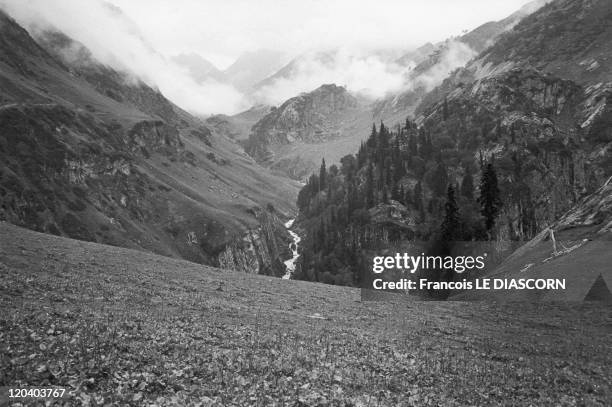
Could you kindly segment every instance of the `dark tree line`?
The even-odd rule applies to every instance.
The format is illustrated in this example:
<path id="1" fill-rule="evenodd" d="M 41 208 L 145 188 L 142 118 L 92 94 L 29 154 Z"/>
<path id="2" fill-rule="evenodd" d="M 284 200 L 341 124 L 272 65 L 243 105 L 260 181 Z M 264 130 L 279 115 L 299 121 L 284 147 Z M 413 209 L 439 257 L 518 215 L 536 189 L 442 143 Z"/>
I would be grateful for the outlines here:
<path id="1" fill-rule="evenodd" d="M 481 162 L 479 190 L 474 187 L 474 163 L 468 162 L 461 167 L 461 177 L 451 176 L 448 161 L 433 142 L 431 133 L 426 127 L 419 127 L 407 119 L 404 125 L 393 132 L 381 122 L 378 128 L 374 125 L 368 139 L 362 143 L 356 155 L 347 155 L 341 159 L 339 168 L 333 164 L 329 169 L 323 159 L 318 174 L 312 174 L 299 193 L 297 202 L 300 212 L 300 223 L 307 231 L 303 241 L 298 278 L 335 284 L 354 285 L 359 283 L 359 270 L 368 266 L 363 252 L 385 247 L 389 242 L 414 239 L 473 240 L 493 239 L 495 223 L 501 208 L 501 201 L 494 162 Z M 373 214 L 389 213 L 396 210 L 413 220 L 417 227 L 409 229 L 372 221 Z"/>

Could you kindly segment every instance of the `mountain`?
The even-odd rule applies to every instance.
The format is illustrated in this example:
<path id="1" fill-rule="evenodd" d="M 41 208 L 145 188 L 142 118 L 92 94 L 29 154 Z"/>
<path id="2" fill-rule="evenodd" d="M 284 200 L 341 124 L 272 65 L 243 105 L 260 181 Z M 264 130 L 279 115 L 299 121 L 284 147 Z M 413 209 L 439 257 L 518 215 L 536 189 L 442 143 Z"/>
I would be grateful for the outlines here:
<path id="1" fill-rule="evenodd" d="M 504 32 L 510 29 L 526 16 L 547 2 L 549 0 L 535 0 L 506 18 L 499 21 L 486 23 L 463 35 L 437 44 L 428 43 L 391 61 L 401 67 L 412 68 L 406 78 L 406 90 L 389 96 L 375 102 L 369 107 L 372 122 L 384 121 L 389 124 L 396 125 L 403 122 L 407 116 L 412 116 L 422 99 L 432 89 L 438 85 L 454 70 L 464 65 L 480 52 L 489 46 Z M 313 66 L 333 71 L 342 56 L 336 51 L 308 52 L 293 59 L 272 75 L 254 85 L 254 95 L 266 95 L 276 84 L 288 82 L 305 73 L 310 74 Z M 353 146 L 357 146 L 361 140 L 365 139 L 369 132 L 366 127 L 352 126 L 349 130 L 352 134 L 353 143 L 340 146 L 331 146 L 331 150 L 337 150 Z M 292 166 L 301 168 L 297 171 L 291 169 L 283 171 L 294 177 L 303 178 L 308 167 L 315 168 L 315 164 L 305 165 L 292 157 L 292 164 L 281 157 L 284 162 L 282 167 Z M 261 161 L 267 153 L 263 151 L 257 151 L 257 159 Z M 311 155 L 314 162 L 318 161 L 316 156 L 321 154 L 321 149 Z M 255 151 L 257 147 L 251 146 L 249 151 Z M 335 127 L 343 128 L 342 123 Z M 360 122 L 365 123 L 365 117 Z M 261 138 L 260 134 L 254 138 Z"/>
<path id="2" fill-rule="evenodd" d="M 227 78 L 224 73 L 217 68 L 214 64 L 195 53 L 190 53 L 186 54 L 180 54 L 173 57 L 172 60 L 179 65 L 185 68 L 193 79 L 198 83 L 202 83 L 210 79 L 212 79 L 218 82 L 225 82 Z"/>
<path id="3" fill-rule="evenodd" d="M 569 79 L 582 85 L 593 85 L 603 81 L 609 81 L 612 70 L 612 62 L 609 57 L 612 47 L 612 27 L 610 23 L 612 16 L 612 3 L 604 0 L 585 0 L 573 1 L 565 0 L 550 3 L 537 13 L 527 18 L 511 32 L 504 36 L 473 65 L 480 65 L 486 69 L 497 72 L 515 67 L 531 66 L 542 72 Z"/>
<path id="4" fill-rule="evenodd" d="M 442 99 L 445 95 L 464 84 L 505 72 L 515 68 L 533 68 L 543 73 L 571 80 L 584 87 L 594 86 L 589 93 L 603 94 L 612 73 L 612 67 L 608 56 L 612 46 L 612 29 L 608 23 L 612 8 L 609 2 L 601 0 L 593 1 L 581 1 L 557 1 L 551 2 L 517 24 L 493 45 L 464 67 L 459 69 L 443 81 L 440 86 L 424 97 L 421 106 L 424 107 Z"/>
<path id="5" fill-rule="evenodd" d="M 359 270 L 367 270 L 372 261 L 366 256 L 392 246 L 400 252 L 418 240 L 432 242 L 431 250 L 440 250 L 433 244 L 451 236 L 456 240 L 510 242 L 529 241 L 558 221 L 566 213 L 585 199 L 597 208 L 609 195 L 609 178 L 612 174 L 612 72 L 599 50 L 608 49 L 611 39 L 609 35 L 610 3 L 604 0 L 569 1 L 557 0 L 543 7 L 524 19 L 432 91 L 423 95 L 414 120 L 407 120 L 400 129 L 381 127 L 360 147 L 355 157 L 345 158 L 338 172 L 322 172 L 324 180 L 315 173 L 298 196 L 299 224 L 306 232 L 303 242 L 302 272 L 299 278 L 343 284 L 360 284 Z M 597 268 L 607 264 L 604 249 L 588 252 Z M 548 46 L 557 43 L 557 38 L 564 38 L 564 44 Z M 591 46 L 576 48 L 583 41 Z M 585 59 L 599 63 L 582 63 Z"/>
<path id="6" fill-rule="evenodd" d="M 221 83 L 230 84 L 240 91 L 247 93 L 251 93 L 258 83 L 276 71 L 285 62 L 285 53 L 267 50 L 259 50 L 252 52 L 247 52 L 240 55 L 232 65 L 222 71 L 217 68 L 213 64 L 197 54 L 193 53 L 176 55 L 172 60 L 186 69 L 194 80 L 199 83 L 211 79 Z"/>
<path id="7" fill-rule="evenodd" d="M 234 140 L 241 141 L 248 139 L 252 126 L 270 112 L 272 106 L 262 105 L 256 105 L 245 111 L 231 116 L 221 114 L 212 116 L 206 119 L 206 124 L 210 127 L 214 129 L 217 133 L 222 134 Z"/>
<path id="8" fill-rule="evenodd" d="M 130 80 L 129 76 L 110 67 L 97 62 L 89 50 L 82 44 L 57 31 L 47 30 L 36 33 L 36 42 L 72 75 L 84 80 L 88 85 L 93 87 L 99 93 L 121 104 L 130 105 L 142 112 L 160 118 L 169 123 L 176 125 L 184 118 L 188 118 L 189 114 L 183 111 L 168 100 L 156 89 L 152 88 L 140 80 L 136 80 L 127 85 Z"/>
<path id="9" fill-rule="evenodd" d="M 439 102 L 425 108 L 417 121 L 431 132 L 435 144 L 446 149 L 458 143 L 458 150 L 471 151 L 474 163 L 477 155 L 482 155 L 486 159 L 494 159 L 501 176 L 499 181 L 506 190 L 505 212 L 508 218 L 519 222 L 511 227 L 516 231 L 525 216 L 526 202 L 531 207 L 529 215 L 539 229 L 552 222 L 580 198 L 600 187 L 612 171 L 611 138 L 605 125 L 610 119 L 609 107 L 602 109 L 593 100 L 607 99 L 610 95 L 610 89 L 603 92 L 583 88 L 572 81 L 544 74 L 537 70 L 517 68 L 456 89 Z M 454 160 L 457 166 L 454 171 L 460 172 L 459 160 Z"/>
<path id="10" fill-rule="evenodd" d="M 298 56 L 292 59 L 280 68 L 256 83 L 253 87 L 254 91 L 259 91 L 273 85 L 277 82 L 283 80 L 290 80 L 300 73 L 300 69 L 303 65 L 307 65 L 311 64 L 320 65 L 324 67 L 333 67 L 335 57 L 335 53 L 330 51 L 324 52 L 309 52 Z"/>
<path id="11" fill-rule="evenodd" d="M 488 22 L 465 34 L 460 37 L 460 41 L 468 45 L 478 53 L 489 47 L 495 44 L 499 36 L 515 27 L 519 22 L 539 9 L 552 0 L 535 0 L 526 4 L 518 10 L 502 20 L 496 21 Z"/>
<path id="12" fill-rule="evenodd" d="M 256 51 L 246 52 L 240 55 L 235 62 L 222 72 L 234 86 L 243 91 L 250 91 L 254 85 L 271 75 L 286 63 L 286 57 L 284 53 L 270 50 L 258 50 Z"/>
<path id="13" fill-rule="evenodd" d="M 290 238 L 282 224 L 294 210 L 296 184 L 271 174 L 259 166 L 234 142 L 212 131 L 200 120 L 174 105 L 158 91 L 133 76 L 97 62 L 83 45 L 57 32 L 42 33 L 35 39 L 4 12 L 0 13 L 0 218 L 34 230 L 86 240 L 133 248 L 228 268 L 279 275 L 285 272 L 281 259 L 291 254 L 285 248 Z"/>
<path id="14" fill-rule="evenodd" d="M 395 62 L 403 66 L 416 65 L 420 64 L 434 52 L 436 48 L 433 44 L 429 42 L 409 52 L 408 52 L 397 58 Z"/>
<path id="15" fill-rule="evenodd" d="M 371 124 L 366 103 L 352 95 L 344 87 L 328 84 L 288 100 L 278 107 L 273 109 L 253 126 L 246 145 L 246 151 L 260 163 L 276 171 L 298 180 L 305 177 L 319 166 L 323 157 L 329 163 L 335 163 L 349 151 L 354 150 L 362 140 L 362 131 L 357 131 Z"/>
<path id="16" fill-rule="evenodd" d="M 374 109 L 374 114 L 376 118 L 391 124 L 401 123 L 408 116 L 412 116 L 424 97 L 444 80 L 450 73 L 466 64 L 475 56 L 493 44 L 505 32 L 513 28 L 518 22 L 544 5 L 551 0 L 536 0 L 527 4 L 511 15 L 501 20 L 488 22 L 479 26 L 471 31 L 458 37 L 450 38 L 443 42 L 435 45 L 427 44 L 414 51 L 403 56 L 398 61 L 404 65 L 411 61 L 417 64 L 409 74 L 407 90 L 383 99 L 377 103 Z"/>

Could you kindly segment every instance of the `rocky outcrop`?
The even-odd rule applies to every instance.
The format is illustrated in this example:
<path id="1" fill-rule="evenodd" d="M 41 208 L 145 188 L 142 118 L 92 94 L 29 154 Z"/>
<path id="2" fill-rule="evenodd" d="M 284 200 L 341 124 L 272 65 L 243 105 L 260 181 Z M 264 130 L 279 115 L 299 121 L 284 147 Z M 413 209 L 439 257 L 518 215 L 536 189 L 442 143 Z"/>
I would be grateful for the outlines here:
<path id="1" fill-rule="evenodd" d="M 178 130 L 174 127 L 169 125 L 162 121 L 142 121 L 137 123 L 127 132 L 126 141 L 129 149 L 133 152 L 141 152 L 147 157 L 150 151 L 161 152 L 167 154 L 176 154 L 184 145 L 180 138 Z"/>
<path id="2" fill-rule="evenodd" d="M 89 179 L 98 179 L 102 177 L 113 177 L 120 174 L 128 176 L 132 173 L 132 164 L 130 160 L 126 158 L 94 157 L 88 159 L 80 158 L 76 158 L 66 159 L 64 173 L 69 183 L 74 184 L 79 184 L 84 185 Z"/>
<path id="3" fill-rule="evenodd" d="M 348 93 L 345 88 L 330 84 L 332 85 L 324 85 L 312 92 L 303 94 L 288 100 L 279 107 L 271 112 L 254 125 L 252 131 L 247 151 L 256 155 L 257 148 L 272 144 L 289 144 L 295 141 L 300 141 L 312 143 L 326 141 L 339 135 L 337 125 L 333 119 L 345 111 L 356 108 L 358 104 L 357 99 Z"/>
<path id="4" fill-rule="evenodd" d="M 266 105 L 255 105 L 249 109 L 240 113 L 230 116 L 221 114 L 211 116 L 206 119 L 206 124 L 215 130 L 218 134 L 222 134 L 229 138 L 243 143 L 249 136 L 252 126 L 255 124 L 270 112 L 270 106 Z"/>
<path id="5" fill-rule="evenodd" d="M 441 147 L 444 155 L 450 155 L 452 149 L 471 151 L 473 165 L 477 166 L 481 159 L 494 160 L 500 176 L 501 189 L 505 191 L 502 239 L 529 239 L 539 230 L 553 222 L 582 197 L 593 192 L 612 173 L 612 166 L 609 158 L 610 142 L 609 129 L 603 124 L 610 121 L 607 86 L 586 89 L 572 81 L 559 78 L 531 69 L 515 69 L 458 87 L 446 95 L 445 99 L 425 109 L 417 121 L 435 136 L 434 143 Z M 458 175 L 463 170 L 457 165 L 452 171 Z M 451 158 L 451 166 L 460 164 Z"/>
<path id="6" fill-rule="evenodd" d="M 302 94 L 286 101 L 279 108 L 274 108 L 253 126 L 249 138 L 245 144 L 245 150 L 260 163 L 284 173 L 293 179 L 303 179 L 317 168 L 323 157 L 330 163 L 338 161 L 340 157 L 351 151 L 351 147 L 357 147 L 366 133 L 363 129 L 372 125 L 365 104 L 352 95 L 343 87 L 331 84 L 322 86 L 311 92 Z"/>
<path id="7" fill-rule="evenodd" d="M 1 217 L 14 223 L 37 230 L 59 234 L 63 232 L 72 237 L 97 241 L 96 232 L 102 241 L 106 226 L 101 229 L 99 222 L 109 222 L 118 217 L 142 221 L 153 216 L 153 211 L 146 198 L 154 184 L 151 179 L 136 169 L 135 157 L 128 153 L 121 135 L 108 131 L 102 124 L 83 114 L 79 114 L 57 105 L 43 106 L 14 106 L 0 110 L 0 154 L 3 164 L 0 175 Z"/>
<path id="8" fill-rule="evenodd" d="M 287 248 L 290 239 L 289 235 L 273 209 L 254 208 L 253 213 L 261 226 L 247 230 L 242 236 L 231 241 L 218 256 L 218 263 L 221 268 L 252 273 L 263 274 L 281 277 L 286 272 L 283 260 L 291 256 Z"/>
<path id="9" fill-rule="evenodd" d="M 550 227 L 557 232 L 562 232 L 568 230 L 582 228 L 589 228 L 589 238 L 599 239 L 603 238 L 608 233 L 608 238 L 612 237 L 612 177 L 610 177 L 603 186 L 594 193 L 581 200 L 576 206 L 566 213 Z"/>

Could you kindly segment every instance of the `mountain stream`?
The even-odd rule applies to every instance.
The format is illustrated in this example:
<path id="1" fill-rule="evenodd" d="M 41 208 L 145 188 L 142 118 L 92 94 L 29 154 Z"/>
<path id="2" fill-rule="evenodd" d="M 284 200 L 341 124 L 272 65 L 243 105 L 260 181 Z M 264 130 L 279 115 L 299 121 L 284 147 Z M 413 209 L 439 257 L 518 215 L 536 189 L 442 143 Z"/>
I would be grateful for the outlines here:
<path id="1" fill-rule="evenodd" d="M 292 258 L 288 259 L 284 263 L 286 267 L 286 274 L 281 278 L 286 279 L 290 279 L 295 270 L 297 258 L 299 257 L 298 248 L 301 238 L 298 234 L 291 230 L 290 229 L 294 223 L 295 219 L 291 219 L 284 225 L 287 229 L 293 240 L 293 242 L 289 244 L 289 247 L 292 252 Z"/>

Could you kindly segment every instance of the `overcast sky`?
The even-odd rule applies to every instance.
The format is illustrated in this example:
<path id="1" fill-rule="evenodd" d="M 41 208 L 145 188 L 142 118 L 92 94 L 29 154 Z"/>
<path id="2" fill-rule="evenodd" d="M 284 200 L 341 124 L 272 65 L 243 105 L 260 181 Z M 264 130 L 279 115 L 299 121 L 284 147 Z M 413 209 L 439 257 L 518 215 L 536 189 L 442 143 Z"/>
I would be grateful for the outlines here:
<path id="1" fill-rule="evenodd" d="M 110 0 L 134 20 L 154 47 L 166 55 L 173 55 L 184 52 L 197 52 L 222 69 L 232 63 L 240 53 L 251 50 L 266 49 L 285 51 L 293 55 L 309 50 L 342 46 L 362 49 L 383 48 L 401 48 L 419 45 L 427 41 L 438 41 L 474 28 L 487 21 L 502 19 L 526 4 L 529 0 L 377 0 L 373 1 L 353 0 Z"/>
<path id="2" fill-rule="evenodd" d="M 0 6 L 36 36 L 45 36 L 48 30 L 59 30 L 86 46 L 97 61 L 113 67 L 160 89 L 162 93 L 183 108 L 199 114 L 235 113 L 246 109 L 255 103 L 277 104 L 302 92 L 310 91 L 324 83 L 334 83 L 344 86 L 349 90 L 376 99 L 408 89 L 415 83 L 406 76 L 410 66 L 398 65 L 387 55 L 370 51 L 408 51 L 427 42 L 437 42 L 474 28 L 488 21 L 506 18 L 529 0 L 325 0 L 0 0 Z M 230 81 L 217 81 L 213 77 L 197 83 L 186 70 L 167 58 L 181 53 L 197 53 L 223 69 L 232 63 L 242 52 L 262 50 L 284 51 L 287 57 L 301 56 L 290 77 L 277 79 L 253 93 L 241 90 Z M 451 42 L 434 71 L 419 79 L 433 87 L 453 70 L 469 61 L 476 53 L 465 44 Z M 317 59 L 317 51 L 334 51 L 332 60 Z M 108 5 L 113 4 L 122 11 Z"/>

